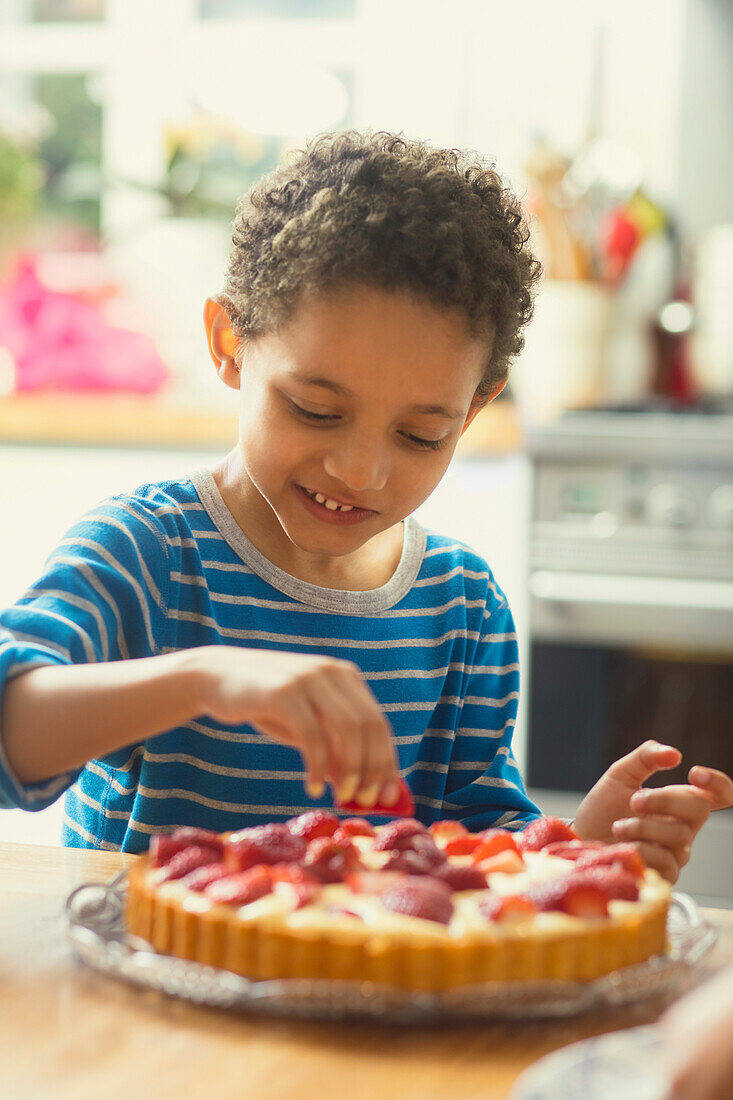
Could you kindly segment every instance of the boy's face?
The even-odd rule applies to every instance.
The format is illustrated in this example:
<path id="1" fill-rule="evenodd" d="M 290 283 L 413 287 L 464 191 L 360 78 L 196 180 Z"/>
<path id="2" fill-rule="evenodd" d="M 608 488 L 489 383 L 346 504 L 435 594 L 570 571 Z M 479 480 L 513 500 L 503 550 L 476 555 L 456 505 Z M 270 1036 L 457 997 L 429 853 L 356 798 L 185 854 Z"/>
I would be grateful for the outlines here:
<path id="1" fill-rule="evenodd" d="M 307 299 L 278 331 L 253 339 L 245 348 L 240 372 L 236 368 L 226 336 L 228 318 L 214 302 L 207 303 L 206 319 L 211 351 L 223 380 L 241 390 L 239 450 L 229 460 L 229 486 L 234 466 L 241 524 L 257 546 L 277 564 L 293 566 L 302 554 L 310 567 L 352 554 L 399 523 L 427 498 L 443 476 L 461 434 L 479 408 L 471 404 L 487 358 L 486 342 L 471 337 L 460 314 L 398 293 L 360 287 Z"/>

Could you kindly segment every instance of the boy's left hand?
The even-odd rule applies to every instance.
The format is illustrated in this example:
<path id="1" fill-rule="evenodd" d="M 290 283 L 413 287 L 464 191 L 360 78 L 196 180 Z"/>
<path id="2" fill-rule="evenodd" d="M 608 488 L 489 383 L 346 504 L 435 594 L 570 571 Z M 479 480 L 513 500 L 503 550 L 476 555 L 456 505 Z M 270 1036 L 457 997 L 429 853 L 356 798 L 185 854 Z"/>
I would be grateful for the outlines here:
<path id="1" fill-rule="evenodd" d="M 733 805 L 733 781 L 722 772 L 697 766 L 689 770 L 689 783 L 642 789 L 643 782 L 658 771 L 677 767 L 682 757 L 678 749 L 652 741 L 647 741 L 610 766 L 583 801 L 572 826 L 583 839 L 609 842 L 628 841 L 635 842 L 645 862 L 674 884 L 677 880 L 681 869 L 688 861 L 692 842 L 712 811 Z"/>

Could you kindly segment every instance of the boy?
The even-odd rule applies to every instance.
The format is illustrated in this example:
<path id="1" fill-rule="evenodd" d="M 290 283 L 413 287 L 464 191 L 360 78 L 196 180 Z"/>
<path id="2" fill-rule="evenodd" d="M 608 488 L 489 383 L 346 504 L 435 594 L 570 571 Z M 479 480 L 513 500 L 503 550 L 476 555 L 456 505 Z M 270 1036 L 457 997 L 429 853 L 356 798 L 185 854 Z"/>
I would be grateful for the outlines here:
<path id="1" fill-rule="evenodd" d="M 457 817 L 474 829 L 495 825 L 519 828 L 538 815 L 510 753 L 518 696 L 517 646 L 510 611 L 485 562 L 467 548 L 421 529 L 410 515 L 440 481 L 462 432 L 506 382 L 508 361 L 522 346 L 521 329 L 531 315 L 531 288 L 539 273 L 516 201 L 493 171 L 456 154 L 385 134 L 325 136 L 257 187 L 238 209 L 226 287 L 204 310 L 210 352 L 222 382 L 240 391 L 239 443 L 218 467 L 106 501 L 74 527 L 51 557 L 41 580 L 0 619 L 1 736 L 0 795 L 5 803 L 38 810 L 66 791 L 65 844 L 144 851 L 151 833 L 183 823 L 223 831 L 303 812 L 301 756 L 306 765 L 308 794 L 323 805 L 326 780 L 340 801 L 395 804 L 399 771 L 408 776 L 420 818 Z M 674 878 L 716 796 L 693 785 L 648 793 L 649 813 L 619 826 L 666 875 Z M 629 817 L 632 793 L 651 772 L 678 763 L 676 750 L 644 745 L 608 772 L 582 805 L 576 828 L 584 835 L 610 839 L 615 820 Z"/>

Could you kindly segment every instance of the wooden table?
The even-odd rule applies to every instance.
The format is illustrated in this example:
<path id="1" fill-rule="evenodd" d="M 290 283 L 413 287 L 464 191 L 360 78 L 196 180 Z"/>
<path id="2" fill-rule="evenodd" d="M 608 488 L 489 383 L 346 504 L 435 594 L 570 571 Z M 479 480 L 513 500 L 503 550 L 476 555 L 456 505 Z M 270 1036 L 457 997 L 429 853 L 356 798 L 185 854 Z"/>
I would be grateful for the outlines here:
<path id="1" fill-rule="evenodd" d="M 599 1013 L 568 1021 L 398 1028 L 294 1022 L 233 1014 L 199 1007 L 128 986 L 83 967 L 72 959 L 61 914 L 64 900 L 73 888 L 84 881 L 103 881 L 137 857 L 103 852 L 0 843 L 0 1096 L 5 1100 L 139 1100 L 177 1098 L 284 1100 L 376 1100 L 498 1100 L 506 1097 L 517 1076 L 533 1061 L 557 1047 L 600 1032 L 654 1021 L 664 1006 L 662 999 L 611 1014 Z M 706 914 L 722 929 L 720 940 L 704 965 L 705 975 L 733 959 L 733 912 L 710 910 Z"/>

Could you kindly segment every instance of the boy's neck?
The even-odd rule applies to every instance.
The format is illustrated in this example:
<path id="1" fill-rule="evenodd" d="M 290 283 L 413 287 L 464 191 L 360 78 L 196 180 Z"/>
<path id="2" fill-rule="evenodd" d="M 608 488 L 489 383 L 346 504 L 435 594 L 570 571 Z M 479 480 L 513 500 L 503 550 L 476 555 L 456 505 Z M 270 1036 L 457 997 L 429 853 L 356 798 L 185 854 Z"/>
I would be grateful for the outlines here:
<path id="1" fill-rule="evenodd" d="M 212 470 L 215 482 L 225 504 L 237 524 L 256 549 L 274 565 L 296 579 L 321 587 L 347 591 L 369 591 L 385 586 L 397 570 L 404 547 L 404 523 L 399 523 L 375 536 L 353 553 L 341 556 L 319 555 L 304 551 L 290 541 L 266 501 L 258 494 L 260 505 L 253 506 L 249 498 L 254 487 L 250 485 L 250 493 L 243 491 L 241 472 L 237 473 L 229 460 L 225 460 Z"/>

